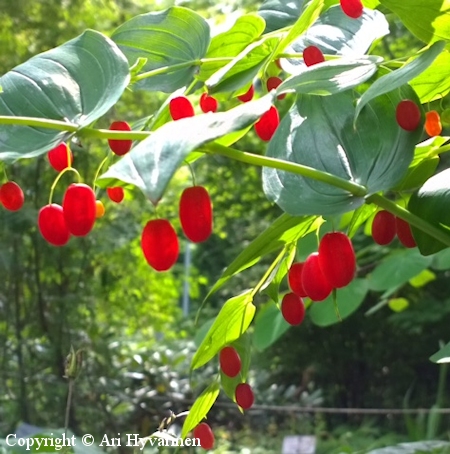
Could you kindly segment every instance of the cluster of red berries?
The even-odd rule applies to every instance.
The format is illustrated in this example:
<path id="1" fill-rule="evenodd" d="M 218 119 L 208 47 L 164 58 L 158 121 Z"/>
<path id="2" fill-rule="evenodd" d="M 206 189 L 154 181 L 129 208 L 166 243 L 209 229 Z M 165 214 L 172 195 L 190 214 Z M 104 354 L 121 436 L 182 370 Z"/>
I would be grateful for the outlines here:
<path id="1" fill-rule="evenodd" d="M 401 128 L 407 131 L 414 131 L 419 127 L 421 120 L 421 113 L 417 104 L 413 100 L 405 99 L 400 101 L 396 109 L 396 118 L 397 122 Z M 425 123 L 424 125 L 425 131 L 430 137 L 434 137 L 440 135 L 442 131 L 442 125 L 440 115 L 436 110 L 430 110 L 425 115 Z"/>
<path id="2" fill-rule="evenodd" d="M 382 210 L 377 212 L 373 220 L 372 227 L 372 236 L 375 242 L 380 245 L 389 245 L 394 239 L 397 236 L 402 245 L 408 248 L 413 248 L 417 246 L 412 233 L 410 226 L 406 221 L 395 216 L 391 213 L 385 210 Z"/>
<path id="3" fill-rule="evenodd" d="M 348 236 L 341 232 L 332 232 L 324 235 L 319 244 L 318 252 L 311 253 L 304 262 L 294 263 L 290 268 L 288 274 L 288 282 L 291 292 L 284 296 L 281 305 L 281 311 L 284 318 L 291 325 L 300 325 L 305 317 L 305 307 L 302 298 L 308 297 L 313 301 L 322 301 L 330 295 L 333 289 L 343 288 L 353 280 L 356 270 L 356 258 L 352 243 Z"/>

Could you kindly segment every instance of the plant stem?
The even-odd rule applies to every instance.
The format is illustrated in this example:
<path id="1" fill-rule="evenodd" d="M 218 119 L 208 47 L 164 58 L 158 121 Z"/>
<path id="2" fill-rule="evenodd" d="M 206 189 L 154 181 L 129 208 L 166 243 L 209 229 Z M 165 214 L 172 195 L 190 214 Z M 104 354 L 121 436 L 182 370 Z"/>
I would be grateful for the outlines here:
<path id="1" fill-rule="evenodd" d="M 284 247 L 269 267 L 264 275 L 258 283 L 253 289 L 251 293 L 252 298 L 256 295 L 265 283 L 275 268 L 282 259 L 286 252 L 286 247 Z"/>
<path id="2" fill-rule="evenodd" d="M 79 130 L 77 133 L 78 137 L 105 139 L 128 140 L 143 140 L 147 138 L 152 132 L 146 131 L 117 131 L 105 129 L 98 129 L 90 128 L 86 127 Z"/>
<path id="3" fill-rule="evenodd" d="M 10 116 L 9 116 L 0 116 L 0 124 L 6 124 L 27 126 L 36 127 L 72 132 L 78 132 L 79 126 L 75 124 L 65 121 L 54 120 L 37 117 Z"/>
<path id="4" fill-rule="evenodd" d="M 344 190 L 357 197 L 364 197 L 367 193 L 367 189 L 363 186 L 328 173 L 304 165 L 281 160 L 274 158 L 263 156 L 241 151 L 220 145 L 216 143 L 211 143 L 201 148 L 199 151 L 212 154 L 219 154 L 235 160 L 257 166 L 273 168 L 282 170 L 320 181 Z"/>
<path id="5" fill-rule="evenodd" d="M 203 62 L 199 59 L 193 60 L 177 64 L 171 65 L 166 66 L 149 71 L 143 73 L 138 75 L 133 78 L 132 83 L 135 83 L 147 78 L 153 77 L 159 75 L 170 73 L 179 70 L 193 66 L 198 66 Z"/>
<path id="6" fill-rule="evenodd" d="M 64 435 L 67 435 L 67 432 L 69 423 L 70 411 L 72 399 L 74 381 L 71 377 L 69 380 L 68 389 L 68 393 L 66 407 L 65 416 L 64 431 Z"/>
<path id="7" fill-rule="evenodd" d="M 78 182 L 81 182 L 81 177 L 79 173 L 75 168 L 71 167 L 67 167 L 58 174 L 58 175 L 55 179 L 51 187 L 49 199 L 49 205 L 53 203 L 52 202 L 53 194 L 57 184 L 62 176 L 63 175 L 67 172 L 72 172 L 76 174 L 78 179 Z"/>
<path id="8" fill-rule="evenodd" d="M 373 194 L 366 199 L 366 203 L 372 203 L 386 210 L 433 237 L 444 244 L 450 247 L 450 236 L 441 229 L 433 225 L 402 207 L 391 201 L 385 197 L 379 194 Z"/>

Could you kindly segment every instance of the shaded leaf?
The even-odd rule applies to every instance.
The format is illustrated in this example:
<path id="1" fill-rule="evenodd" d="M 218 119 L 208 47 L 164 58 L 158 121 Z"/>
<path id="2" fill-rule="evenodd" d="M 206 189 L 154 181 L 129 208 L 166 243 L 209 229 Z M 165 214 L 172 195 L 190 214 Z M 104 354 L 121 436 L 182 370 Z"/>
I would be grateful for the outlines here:
<path id="1" fill-rule="evenodd" d="M 433 255 L 433 257 L 432 268 L 439 271 L 446 270 L 450 269 L 450 248 L 447 248 Z"/>
<path id="2" fill-rule="evenodd" d="M 300 0 L 293 2 L 290 0 L 266 0 L 261 6 L 258 11 L 258 13 L 265 21 L 266 23 L 265 34 L 294 24 L 299 17 L 305 0 Z"/>
<path id="3" fill-rule="evenodd" d="M 278 302 L 280 284 L 288 273 L 289 269 L 293 262 L 295 258 L 296 254 L 296 249 L 293 245 L 281 259 L 277 266 L 269 277 L 265 285 L 262 289 L 274 302 Z"/>
<path id="4" fill-rule="evenodd" d="M 439 364 L 444 363 L 450 363 L 450 343 L 448 343 L 437 352 L 434 354 L 429 358 L 431 361 Z"/>
<path id="5" fill-rule="evenodd" d="M 198 66 L 198 60 L 205 56 L 210 40 L 210 29 L 205 19 L 190 9 L 176 6 L 160 12 L 151 12 L 134 17 L 116 29 L 111 38 L 115 41 L 126 56 L 130 64 L 134 64 L 140 57 L 148 60 L 141 70 L 145 72 L 155 70 L 159 68 L 185 64 L 183 68 L 176 68 L 172 71 L 150 77 L 140 81 L 135 85 L 141 89 L 169 93 L 181 87 L 189 85 L 194 76 Z"/>
<path id="6" fill-rule="evenodd" d="M 367 452 L 367 454 L 417 454 L 434 453 L 443 452 L 439 449 L 450 447 L 450 443 L 443 441 L 432 441 L 424 441 L 408 443 L 402 443 L 395 446 L 383 448 L 372 450 Z"/>
<path id="7" fill-rule="evenodd" d="M 256 349 L 263 351 L 277 341 L 291 326 L 285 321 L 279 308 L 274 303 L 268 303 L 258 314 L 255 321 L 253 337 L 253 343 Z"/>

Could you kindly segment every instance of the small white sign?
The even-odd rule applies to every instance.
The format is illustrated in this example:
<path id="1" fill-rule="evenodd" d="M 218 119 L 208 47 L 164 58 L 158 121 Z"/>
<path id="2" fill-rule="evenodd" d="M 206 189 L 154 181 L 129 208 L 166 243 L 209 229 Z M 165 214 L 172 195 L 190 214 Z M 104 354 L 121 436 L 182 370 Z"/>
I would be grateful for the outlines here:
<path id="1" fill-rule="evenodd" d="M 283 441 L 282 454 L 315 454 L 316 450 L 316 436 L 286 436 Z"/>

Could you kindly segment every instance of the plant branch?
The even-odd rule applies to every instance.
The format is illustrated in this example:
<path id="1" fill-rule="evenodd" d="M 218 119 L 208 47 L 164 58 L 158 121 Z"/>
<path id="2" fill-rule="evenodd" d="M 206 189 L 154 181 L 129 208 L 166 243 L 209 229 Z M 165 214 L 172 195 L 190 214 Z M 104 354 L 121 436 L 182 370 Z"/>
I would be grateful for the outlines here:
<path id="1" fill-rule="evenodd" d="M 38 127 L 50 129 L 54 129 L 64 131 L 73 132 L 77 132 L 80 127 L 76 124 L 65 121 L 54 120 L 37 117 L 10 116 L 0 116 L 0 124 L 6 124 L 22 126 Z"/>

